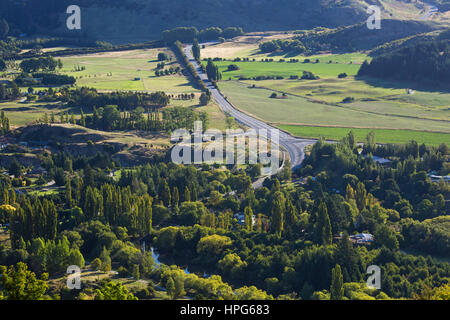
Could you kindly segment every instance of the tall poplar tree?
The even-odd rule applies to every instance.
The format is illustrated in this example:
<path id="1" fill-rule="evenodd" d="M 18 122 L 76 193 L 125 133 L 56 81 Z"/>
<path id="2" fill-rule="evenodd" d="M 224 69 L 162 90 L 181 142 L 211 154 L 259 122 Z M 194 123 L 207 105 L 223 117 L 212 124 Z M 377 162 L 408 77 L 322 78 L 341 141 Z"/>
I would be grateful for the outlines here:
<path id="1" fill-rule="evenodd" d="M 319 238 L 319 242 L 323 245 L 331 245 L 332 243 L 332 236 L 331 225 L 327 209 L 325 203 L 321 202 L 318 208 L 318 215 L 316 227 L 316 234 L 317 234 Z"/>
<path id="2" fill-rule="evenodd" d="M 280 237 L 284 228 L 283 217 L 284 212 L 283 211 L 285 207 L 285 200 L 283 194 L 279 191 L 278 191 L 274 193 L 272 203 L 272 207 L 271 226 L 272 232 L 276 234 Z"/>
<path id="3" fill-rule="evenodd" d="M 330 290 L 330 299 L 333 300 L 342 300 L 344 296 L 343 277 L 340 265 L 337 264 L 333 269 L 332 272 L 332 280 Z"/>
<path id="4" fill-rule="evenodd" d="M 72 198 L 71 183 L 69 179 L 68 180 L 66 184 L 66 190 L 65 197 L 66 203 L 69 209 L 72 205 Z"/>
<path id="5" fill-rule="evenodd" d="M 200 59 L 201 52 L 199 44 L 197 39 L 194 39 L 192 50 L 194 58 L 197 60 L 201 60 Z"/>
<path id="6" fill-rule="evenodd" d="M 251 231 L 252 231 L 253 227 L 253 212 L 250 206 L 247 206 L 244 211 L 245 215 L 245 226 L 246 230 Z"/>

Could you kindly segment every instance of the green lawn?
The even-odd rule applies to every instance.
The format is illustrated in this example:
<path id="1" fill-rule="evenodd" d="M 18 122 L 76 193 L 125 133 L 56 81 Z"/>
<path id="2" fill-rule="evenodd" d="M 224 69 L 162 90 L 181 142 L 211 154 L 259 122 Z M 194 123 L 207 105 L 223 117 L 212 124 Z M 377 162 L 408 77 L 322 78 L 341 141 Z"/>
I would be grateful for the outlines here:
<path id="1" fill-rule="evenodd" d="M 250 88 L 248 84 L 235 81 L 223 81 L 218 84 L 221 90 L 235 106 L 244 111 L 266 121 L 277 124 L 294 125 L 304 125 L 323 126 L 344 127 L 390 129 L 400 129 L 422 131 L 433 131 L 450 133 L 450 127 L 448 121 L 438 121 L 427 119 L 413 118 L 386 113 L 387 106 L 383 105 L 372 105 L 370 110 L 369 106 L 359 107 L 355 104 L 330 105 L 309 101 L 302 97 L 288 95 L 287 99 L 271 99 L 269 97 L 273 91 L 265 89 L 254 88 Z M 407 113 L 402 107 L 398 106 L 397 114 L 401 110 Z"/>
<path id="2" fill-rule="evenodd" d="M 375 132 L 376 142 L 383 143 L 403 144 L 414 140 L 421 144 L 422 143 L 437 146 L 443 143 L 450 144 L 450 134 L 414 131 L 410 130 L 397 130 L 375 129 L 349 128 L 301 126 L 289 125 L 279 125 L 280 128 L 296 136 L 307 138 L 319 138 L 322 136 L 327 139 L 334 140 L 340 140 L 352 130 L 358 142 L 364 142 L 368 133 L 372 131 Z"/>
<path id="3" fill-rule="evenodd" d="M 356 75 L 361 65 L 351 64 L 321 63 L 304 63 L 300 62 L 296 63 L 278 62 L 278 58 L 273 62 L 262 62 L 258 61 L 252 62 L 244 62 L 218 61 L 214 62 L 219 68 L 222 73 L 223 79 L 238 79 L 242 77 L 251 78 L 258 76 L 281 76 L 288 79 L 291 75 L 301 76 L 304 71 L 309 71 L 321 77 L 336 77 L 341 73 L 347 73 L 347 75 Z M 236 65 L 241 69 L 234 71 L 228 71 L 228 66 L 232 64 Z M 205 65 L 206 61 L 202 61 Z"/>

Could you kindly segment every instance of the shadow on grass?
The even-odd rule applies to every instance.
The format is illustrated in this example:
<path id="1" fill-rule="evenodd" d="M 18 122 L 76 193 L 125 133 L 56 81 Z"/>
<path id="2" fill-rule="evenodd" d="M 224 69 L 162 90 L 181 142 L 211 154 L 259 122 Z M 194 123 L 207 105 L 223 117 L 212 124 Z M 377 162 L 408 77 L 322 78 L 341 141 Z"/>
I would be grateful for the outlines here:
<path id="1" fill-rule="evenodd" d="M 269 57 L 274 57 L 287 58 L 291 58 L 299 56 L 301 53 L 293 51 L 288 52 L 280 51 L 277 51 L 270 53 L 266 56 Z M 255 56 L 263 54 L 267 54 L 264 52 L 262 52 L 258 50 L 249 55 L 251 56 Z"/>
<path id="2" fill-rule="evenodd" d="M 417 91 L 421 91 L 441 93 L 450 93 L 450 89 L 442 84 L 443 85 L 429 84 L 423 84 L 415 82 L 403 81 L 389 80 L 377 78 L 373 78 L 364 76 L 355 76 L 355 79 L 362 81 L 371 86 L 376 87 L 380 87 L 388 89 L 412 89 Z"/>

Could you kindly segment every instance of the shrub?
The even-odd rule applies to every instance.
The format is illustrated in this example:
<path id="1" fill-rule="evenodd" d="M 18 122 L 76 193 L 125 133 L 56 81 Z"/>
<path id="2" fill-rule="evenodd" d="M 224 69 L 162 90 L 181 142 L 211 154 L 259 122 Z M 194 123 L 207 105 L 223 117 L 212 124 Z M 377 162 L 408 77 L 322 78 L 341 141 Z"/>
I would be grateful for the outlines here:
<path id="1" fill-rule="evenodd" d="M 158 60 L 161 61 L 165 61 L 169 59 L 168 55 L 166 53 L 162 52 L 161 51 L 158 55 Z"/>
<path id="2" fill-rule="evenodd" d="M 232 64 L 228 66 L 228 71 L 233 71 L 240 70 L 240 69 L 237 65 L 233 64 Z"/>
<path id="3" fill-rule="evenodd" d="M 343 99 L 342 103 L 351 103 L 355 101 L 355 98 L 351 97 L 347 97 Z"/>
<path id="4" fill-rule="evenodd" d="M 319 79 L 319 77 L 314 75 L 312 72 L 307 71 L 303 71 L 303 74 L 301 78 L 303 80 L 315 80 Z"/>

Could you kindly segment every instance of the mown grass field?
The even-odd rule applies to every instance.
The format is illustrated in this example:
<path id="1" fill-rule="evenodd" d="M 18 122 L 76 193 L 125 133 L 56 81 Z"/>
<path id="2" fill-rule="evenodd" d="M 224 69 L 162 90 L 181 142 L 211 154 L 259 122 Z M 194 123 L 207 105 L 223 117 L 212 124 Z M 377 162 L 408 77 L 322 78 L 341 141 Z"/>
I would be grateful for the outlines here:
<path id="1" fill-rule="evenodd" d="M 423 143 L 430 145 L 438 146 L 442 143 L 450 144 L 450 134 L 429 132 L 424 132 L 408 130 L 369 129 L 357 128 L 316 127 L 310 126 L 280 125 L 280 129 L 284 130 L 296 136 L 307 138 L 318 138 L 323 137 L 332 140 L 340 140 L 347 135 L 349 131 L 353 132 L 358 142 L 365 142 L 368 133 L 372 131 L 375 133 L 376 142 L 385 143 L 403 144 L 414 140 L 419 143 Z"/>
<path id="2" fill-rule="evenodd" d="M 280 62 L 276 59 L 272 62 L 260 62 L 262 61 L 248 62 L 218 61 L 214 62 L 219 68 L 222 73 L 223 79 L 238 79 L 242 77 L 249 78 L 260 76 L 281 76 L 285 78 L 288 78 L 293 75 L 300 76 L 300 78 L 304 71 L 309 71 L 321 77 L 336 77 L 341 73 L 347 73 L 347 75 L 356 75 L 360 67 L 361 66 L 353 64 L 331 63 L 324 62 L 316 63 L 306 63 L 300 62 L 296 63 Z M 228 66 L 232 64 L 236 65 L 241 69 L 234 71 L 228 71 Z M 202 62 L 206 65 L 206 60 Z"/>
<path id="3" fill-rule="evenodd" d="M 309 101 L 303 97 L 288 95 L 287 99 L 273 99 L 269 98 L 273 91 L 265 89 L 251 88 L 248 84 L 236 81 L 223 81 L 219 83 L 220 89 L 235 106 L 245 112 L 276 125 L 302 125 L 331 127 L 354 128 L 393 129 L 411 130 L 406 137 L 399 137 L 399 141 L 407 141 L 414 137 L 418 140 L 428 138 L 421 132 L 428 131 L 433 131 L 441 133 L 450 133 L 449 121 L 414 118 L 414 111 L 417 117 L 422 115 L 418 112 L 427 112 L 419 106 L 411 112 L 405 107 L 398 105 L 396 109 L 381 103 L 374 103 L 360 108 L 357 103 L 352 104 L 330 105 Z M 384 131 L 384 136 L 379 137 L 386 142 L 396 142 L 398 131 Z M 438 109 L 433 117 L 448 119 L 447 111 Z M 442 135 L 433 140 L 437 142 L 441 138 L 449 136 Z M 386 138 L 391 135 L 392 141 Z"/>
<path id="4" fill-rule="evenodd" d="M 172 58 L 172 62 L 166 62 L 166 66 L 164 69 L 174 68 L 179 65 L 175 60 L 173 53 L 167 49 L 164 48 L 160 49 L 149 49 L 102 53 L 89 55 L 81 55 L 61 58 L 64 66 L 62 72 L 68 75 L 74 76 L 77 80 L 77 87 L 85 86 L 95 88 L 102 91 L 146 91 L 150 92 L 161 91 L 172 94 L 187 93 L 200 92 L 192 86 L 187 78 L 181 75 L 171 75 L 159 77 L 155 76 L 155 72 L 158 62 L 157 57 L 159 52 L 165 52 Z M 78 67 L 85 67 L 86 69 L 82 71 L 74 71 Z"/>

